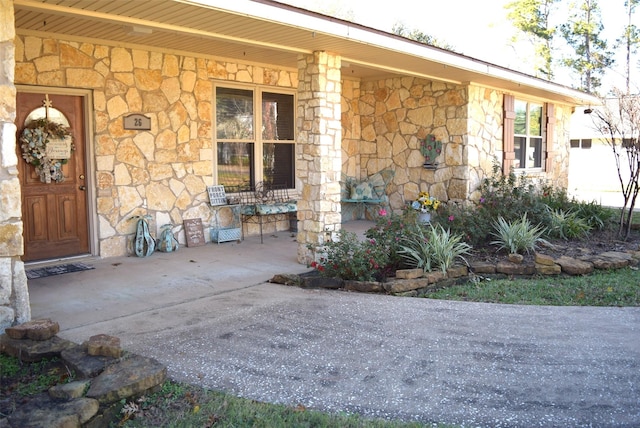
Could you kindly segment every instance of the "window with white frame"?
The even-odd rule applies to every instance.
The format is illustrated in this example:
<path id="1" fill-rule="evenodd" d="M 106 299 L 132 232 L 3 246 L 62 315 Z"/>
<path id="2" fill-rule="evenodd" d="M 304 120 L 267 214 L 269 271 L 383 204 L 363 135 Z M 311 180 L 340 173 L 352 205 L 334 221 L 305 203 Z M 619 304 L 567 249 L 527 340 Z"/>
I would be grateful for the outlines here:
<path id="1" fill-rule="evenodd" d="M 543 156 L 543 122 L 543 105 L 531 102 L 515 99 L 514 140 L 514 149 L 515 153 L 514 168 L 519 169 L 529 169 L 542 168 Z"/>
<path id="2" fill-rule="evenodd" d="M 262 181 L 291 188 L 295 188 L 295 93 L 277 92 L 270 89 L 215 86 L 215 131 L 216 157 L 216 183 L 232 190 L 243 190 L 254 189 L 256 182 Z"/>

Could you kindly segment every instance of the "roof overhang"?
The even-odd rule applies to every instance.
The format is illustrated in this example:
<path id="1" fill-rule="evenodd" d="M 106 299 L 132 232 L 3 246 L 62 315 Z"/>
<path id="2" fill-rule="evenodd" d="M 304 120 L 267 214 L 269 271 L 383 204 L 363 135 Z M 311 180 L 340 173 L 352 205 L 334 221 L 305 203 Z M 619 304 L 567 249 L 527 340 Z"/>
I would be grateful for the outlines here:
<path id="1" fill-rule="evenodd" d="M 310 54 L 316 51 L 327 51 L 341 55 L 343 77 L 365 80 L 398 76 L 412 76 L 452 83 L 478 85 L 573 105 L 596 103 L 597 98 L 586 93 L 446 50 L 430 46 L 367 27 L 268 0 L 167 0 L 159 1 L 137 0 L 112 0 L 108 1 L 78 0 L 14 0 L 16 30 L 18 34 L 57 37 L 80 41 L 91 41 L 120 46 L 145 47 L 181 54 L 187 54 L 295 70 L 299 54 Z"/>

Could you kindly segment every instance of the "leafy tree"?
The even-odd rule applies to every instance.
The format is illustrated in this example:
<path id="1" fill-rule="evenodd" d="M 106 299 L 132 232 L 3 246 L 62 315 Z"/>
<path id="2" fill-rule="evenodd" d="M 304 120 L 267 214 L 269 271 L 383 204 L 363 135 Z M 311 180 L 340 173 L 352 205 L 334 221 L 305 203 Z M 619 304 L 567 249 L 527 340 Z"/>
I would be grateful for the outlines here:
<path id="1" fill-rule="evenodd" d="M 537 63 L 536 66 L 536 74 L 540 73 L 550 81 L 553 77 L 553 40 L 556 33 L 556 27 L 550 24 L 550 18 L 555 9 L 554 4 L 560 0 L 516 0 L 504 6 L 509 12 L 507 16 L 512 22 L 515 27 L 525 34 L 533 45 L 535 50 Z"/>
<path id="2" fill-rule="evenodd" d="M 600 11 L 597 0 L 579 0 L 579 4 L 573 4 L 571 8 L 572 12 L 567 23 L 560 25 L 561 32 L 568 45 L 575 50 L 575 56 L 565 58 L 563 62 L 567 66 L 571 68 L 580 75 L 581 82 L 580 89 L 593 94 L 601 85 L 601 77 L 607 68 L 613 64 L 613 54 L 607 50 L 607 41 L 600 38 L 603 27 Z"/>
<path id="3" fill-rule="evenodd" d="M 631 90 L 630 86 L 631 66 L 631 56 L 637 53 L 640 42 L 640 29 L 633 22 L 633 16 L 635 11 L 635 7 L 640 4 L 640 0 L 626 0 L 625 5 L 627 12 L 628 24 L 625 26 L 623 35 L 616 40 L 616 47 L 624 46 L 626 54 L 625 63 L 626 93 L 629 94 Z"/>
<path id="4" fill-rule="evenodd" d="M 618 175 L 624 202 L 621 212 L 619 226 L 619 236 L 624 239 L 629 238 L 634 210 L 640 188 L 640 95 L 631 95 L 620 90 L 614 90 L 615 99 L 611 100 L 603 100 L 603 108 L 594 110 L 594 123 L 612 149 L 615 159 Z"/>
<path id="5" fill-rule="evenodd" d="M 444 41 L 438 39 L 433 36 L 426 34 L 416 29 L 411 29 L 407 28 L 405 24 L 400 22 L 396 22 L 392 28 L 392 33 L 397 35 L 403 37 L 426 44 L 455 52 L 455 48 Z"/>

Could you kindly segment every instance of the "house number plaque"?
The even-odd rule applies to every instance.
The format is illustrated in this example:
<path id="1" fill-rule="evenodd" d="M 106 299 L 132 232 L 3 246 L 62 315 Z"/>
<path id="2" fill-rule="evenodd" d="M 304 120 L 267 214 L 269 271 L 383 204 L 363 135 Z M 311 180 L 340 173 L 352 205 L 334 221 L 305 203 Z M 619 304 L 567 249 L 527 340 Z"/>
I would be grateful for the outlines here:
<path id="1" fill-rule="evenodd" d="M 139 114 L 132 114 L 124 117 L 124 129 L 129 130 L 151 130 L 151 119 L 145 115 Z"/>

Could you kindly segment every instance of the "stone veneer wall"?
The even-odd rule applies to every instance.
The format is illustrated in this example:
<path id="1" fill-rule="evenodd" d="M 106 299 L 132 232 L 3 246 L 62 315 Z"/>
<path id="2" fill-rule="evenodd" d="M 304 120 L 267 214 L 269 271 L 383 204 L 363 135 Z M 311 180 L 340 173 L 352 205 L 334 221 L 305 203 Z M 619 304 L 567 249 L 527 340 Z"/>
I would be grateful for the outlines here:
<path id="1" fill-rule="evenodd" d="M 21 257 L 23 253 L 23 225 L 21 217 L 21 192 L 17 166 L 15 117 L 16 113 L 16 93 L 14 83 L 14 69 L 15 65 L 14 48 L 15 29 L 12 0 L 0 0 L 0 332 L 13 324 L 26 322 L 31 318 L 26 274 Z"/>
<path id="2" fill-rule="evenodd" d="M 214 80 L 288 88 L 296 87 L 298 80 L 296 72 L 153 51 L 27 36 L 16 38 L 16 84 L 91 89 L 93 94 L 92 108 L 94 127 L 91 140 L 86 144 L 94 144 L 95 164 L 99 251 L 102 257 L 130 254 L 135 222 L 130 217 L 150 213 L 152 234 L 160 226 L 171 223 L 184 244 L 183 219 L 201 218 L 205 227 L 205 238 L 209 239 L 208 228 L 212 220 L 206 186 L 213 184 L 212 107 Z M 151 131 L 123 130 L 123 117 L 132 113 L 142 113 L 151 117 Z"/>
<path id="3" fill-rule="evenodd" d="M 296 178 L 301 181 L 302 190 L 298 203 L 298 262 L 309 263 L 315 259 L 314 251 L 309 249 L 308 245 L 319 247 L 334 236 L 341 226 L 340 185 L 342 157 L 341 150 L 341 57 L 325 52 L 315 52 L 311 55 L 302 56 L 297 60 L 300 79 L 298 93 L 297 112 Z"/>
<path id="4" fill-rule="evenodd" d="M 406 77 L 362 82 L 344 79 L 342 97 L 343 153 L 342 174 L 361 180 L 385 168 L 395 169 L 393 182 L 387 187 L 391 208 L 398 211 L 419 192 L 425 190 L 442 201 L 478 200 L 479 196 L 478 187 L 491 171 L 495 160 L 501 162 L 503 150 L 503 91 L 471 85 L 464 86 L 435 82 L 417 78 Z M 566 188 L 568 180 L 569 127 L 570 107 L 555 104 L 555 117 L 554 170 L 531 175 L 546 183 Z M 424 160 L 420 152 L 418 139 L 432 133 L 444 143 L 436 170 L 425 169 L 422 165 Z"/>
<path id="5" fill-rule="evenodd" d="M 343 146 L 343 159 L 342 170 L 345 175 L 361 180 L 388 167 L 395 170 L 393 181 L 387 188 L 392 209 L 399 210 L 423 189 L 442 200 L 466 200 L 469 186 L 469 173 L 466 164 L 468 154 L 466 150 L 467 136 L 468 96 L 467 87 L 409 77 L 400 77 L 388 79 L 358 82 L 345 79 L 342 102 Z M 424 159 L 419 149 L 419 140 L 428 134 L 433 134 L 443 142 L 443 152 L 438 158 L 438 169 L 430 170 L 423 167 Z"/>

